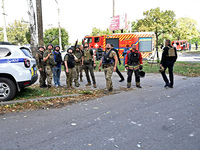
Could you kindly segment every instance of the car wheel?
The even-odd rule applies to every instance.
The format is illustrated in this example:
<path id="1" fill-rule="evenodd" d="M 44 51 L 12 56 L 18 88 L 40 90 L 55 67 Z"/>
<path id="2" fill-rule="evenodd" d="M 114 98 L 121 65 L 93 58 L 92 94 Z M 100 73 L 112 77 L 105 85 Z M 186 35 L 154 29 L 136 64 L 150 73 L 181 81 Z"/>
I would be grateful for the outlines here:
<path id="1" fill-rule="evenodd" d="M 16 86 L 13 81 L 7 78 L 0 78 L 0 101 L 4 101 L 13 99 L 15 95 L 17 90 L 16 87 Z"/>

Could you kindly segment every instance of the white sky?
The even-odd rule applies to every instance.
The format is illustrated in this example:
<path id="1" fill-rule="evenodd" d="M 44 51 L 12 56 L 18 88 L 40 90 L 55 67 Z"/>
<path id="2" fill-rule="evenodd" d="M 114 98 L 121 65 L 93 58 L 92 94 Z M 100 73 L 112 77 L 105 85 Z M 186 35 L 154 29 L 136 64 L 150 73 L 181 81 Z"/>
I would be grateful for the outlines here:
<path id="1" fill-rule="evenodd" d="M 69 42 L 74 43 L 76 39 L 81 40 L 85 35 L 89 35 L 92 31 L 93 26 L 104 30 L 109 27 L 110 19 L 113 14 L 113 0 L 57 0 L 59 4 L 61 20 L 61 26 L 67 30 L 69 34 Z M 176 18 L 185 17 L 190 17 L 198 22 L 197 28 L 200 29 L 200 0 L 138 0 L 115 0 L 115 15 L 118 15 L 126 13 L 129 21 L 135 21 L 139 19 L 143 18 L 143 12 L 151 9 L 152 8 L 160 7 L 161 10 L 172 10 L 176 13 Z M 27 4 L 27 0 L 4 0 L 5 9 L 6 17 L 6 24 L 11 23 L 15 20 L 21 20 L 22 18 L 27 21 L 29 21 Z M 53 27 L 58 27 L 58 6 L 54 0 L 42 0 L 43 18 L 43 24 L 44 30 Z M 0 10 L 0 26 L 3 27 L 2 7 Z M 33 0 L 34 5 L 36 2 Z"/>

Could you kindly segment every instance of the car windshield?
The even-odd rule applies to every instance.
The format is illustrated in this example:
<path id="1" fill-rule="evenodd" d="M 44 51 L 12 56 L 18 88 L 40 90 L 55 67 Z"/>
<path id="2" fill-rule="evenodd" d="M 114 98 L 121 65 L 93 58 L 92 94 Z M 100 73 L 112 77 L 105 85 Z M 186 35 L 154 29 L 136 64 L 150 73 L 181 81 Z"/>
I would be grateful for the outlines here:
<path id="1" fill-rule="evenodd" d="M 27 56 L 31 58 L 33 57 L 29 50 L 24 48 L 21 48 L 21 51 Z"/>

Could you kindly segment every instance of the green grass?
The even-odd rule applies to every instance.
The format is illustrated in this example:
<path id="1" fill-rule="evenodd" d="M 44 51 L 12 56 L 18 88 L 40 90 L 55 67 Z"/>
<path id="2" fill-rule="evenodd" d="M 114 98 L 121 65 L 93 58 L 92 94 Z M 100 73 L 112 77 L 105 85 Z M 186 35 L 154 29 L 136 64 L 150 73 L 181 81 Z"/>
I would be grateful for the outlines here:
<path id="1" fill-rule="evenodd" d="M 179 75 L 191 77 L 195 77 L 200 76 L 200 63 L 181 62 L 176 62 L 174 66 L 174 73 Z M 143 70 L 147 73 L 159 73 L 159 64 L 149 64 L 148 61 L 144 60 L 143 63 Z M 123 65 L 123 61 L 121 61 L 122 65 L 117 65 L 119 70 L 124 72 L 125 68 Z M 96 61 L 96 64 L 97 66 L 95 70 L 97 71 L 98 69 L 99 61 Z"/>
<path id="2" fill-rule="evenodd" d="M 62 95 L 59 91 L 53 92 L 52 91 L 47 89 L 48 88 L 43 89 L 38 87 L 39 88 L 33 87 L 28 87 L 26 88 L 22 91 L 21 92 L 17 92 L 16 97 L 15 95 L 15 100 L 22 99 L 22 98 L 25 99 L 33 98 L 38 97 L 47 97 L 54 96 L 58 96 Z"/>
<path id="3" fill-rule="evenodd" d="M 195 77 L 200 76 L 200 63 L 196 63 L 182 62 L 176 62 L 174 66 L 174 73 L 178 75 L 186 76 L 191 77 Z M 159 66 L 158 64 L 154 64 L 152 65 L 147 63 L 147 61 L 144 61 L 144 68 L 143 70 L 148 73 L 159 73 L 158 70 L 159 70 Z"/>

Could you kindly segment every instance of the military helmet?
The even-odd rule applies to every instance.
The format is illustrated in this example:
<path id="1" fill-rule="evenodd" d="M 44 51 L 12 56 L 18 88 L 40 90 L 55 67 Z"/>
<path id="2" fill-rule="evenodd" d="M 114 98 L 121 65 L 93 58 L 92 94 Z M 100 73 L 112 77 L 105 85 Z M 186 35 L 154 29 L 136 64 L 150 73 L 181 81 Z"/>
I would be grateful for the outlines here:
<path id="1" fill-rule="evenodd" d="M 38 46 L 38 49 L 42 48 L 45 49 L 44 46 Z"/>
<path id="2" fill-rule="evenodd" d="M 48 50 L 48 46 L 52 46 L 52 49 L 54 47 L 53 44 L 49 43 L 49 45 L 48 43 L 46 47 Z"/>
<path id="3" fill-rule="evenodd" d="M 59 47 L 60 50 L 60 46 L 58 45 L 57 44 L 54 48 L 55 51 L 57 46 L 58 47 Z"/>
<path id="4" fill-rule="evenodd" d="M 71 47 L 67 49 L 67 53 L 70 49 L 71 50 L 73 51 L 73 48 Z"/>
<path id="5" fill-rule="evenodd" d="M 139 71 L 139 76 L 141 77 L 145 77 L 145 72 L 143 71 Z"/>

